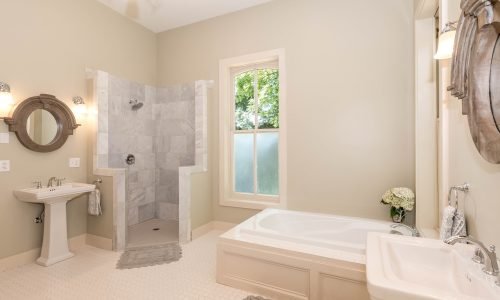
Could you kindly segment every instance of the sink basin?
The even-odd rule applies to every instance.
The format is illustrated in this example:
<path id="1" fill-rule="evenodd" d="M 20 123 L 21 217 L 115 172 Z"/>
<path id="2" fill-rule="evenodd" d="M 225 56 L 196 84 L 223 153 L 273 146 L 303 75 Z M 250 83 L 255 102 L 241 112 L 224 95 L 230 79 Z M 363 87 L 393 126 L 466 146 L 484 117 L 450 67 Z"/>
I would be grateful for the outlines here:
<path id="1" fill-rule="evenodd" d="M 500 299 L 500 287 L 495 285 L 496 277 L 485 274 L 482 270 L 482 266 L 470 260 L 474 254 L 474 246 L 462 244 L 448 245 L 439 240 L 373 233 L 368 236 L 366 253 L 367 257 L 366 266 L 368 289 L 373 300 L 394 300 L 398 299 L 413 300 L 446 299 L 480 300 Z"/>
<path id="2" fill-rule="evenodd" d="M 82 183 L 69 183 L 61 186 L 51 187 L 46 187 L 39 189 L 35 188 L 31 188 L 16 190 L 14 192 L 15 197 L 20 201 L 36 203 L 48 203 L 65 202 L 82 194 L 88 192 L 95 190 L 95 185 L 88 184 Z"/>
<path id="3" fill-rule="evenodd" d="M 17 199 L 24 202 L 40 203 L 45 205 L 44 231 L 41 255 L 37 260 L 37 263 L 44 266 L 48 266 L 67 259 L 75 255 L 69 251 L 67 235 L 67 227 L 66 202 L 85 193 L 95 191 L 95 185 L 83 183 L 69 183 L 61 186 L 40 188 L 31 188 L 15 190 L 14 194 Z"/>

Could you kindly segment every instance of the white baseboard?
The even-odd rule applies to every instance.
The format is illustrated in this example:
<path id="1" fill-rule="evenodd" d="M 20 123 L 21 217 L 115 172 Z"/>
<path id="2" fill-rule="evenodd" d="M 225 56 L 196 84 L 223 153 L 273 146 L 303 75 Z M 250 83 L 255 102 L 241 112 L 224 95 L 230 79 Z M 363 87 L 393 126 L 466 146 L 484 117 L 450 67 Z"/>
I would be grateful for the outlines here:
<path id="1" fill-rule="evenodd" d="M 112 239 L 102 237 L 90 234 L 86 234 L 86 244 L 94 247 L 106 250 L 108 250 L 112 251 Z"/>
<path id="2" fill-rule="evenodd" d="M 0 272 L 3 271 L 15 268 L 31 263 L 35 262 L 38 257 L 39 257 L 41 252 L 41 248 L 36 248 L 15 255 L 0 259 Z M 86 237 L 86 233 L 78 236 L 68 239 L 68 245 L 71 251 L 79 248 L 85 245 Z"/>
<path id="3" fill-rule="evenodd" d="M 191 231 L 191 239 L 194 240 L 204 235 L 212 230 L 222 230 L 226 231 L 236 226 L 237 224 L 219 221 L 212 221 L 197 228 Z"/>
<path id="4" fill-rule="evenodd" d="M 85 246 L 86 242 L 86 235 L 88 234 L 83 234 L 78 236 L 70 238 L 68 241 L 68 246 L 71 252 L 82 247 Z"/>
<path id="5" fill-rule="evenodd" d="M 0 260 L 0 272 L 3 271 L 16 268 L 20 266 L 34 262 L 40 256 L 41 248 L 36 248 L 31 250 L 11 256 L 1 259 Z"/>
<path id="6" fill-rule="evenodd" d="M 237 224 L 227 222 L 217 221 L 213 221 L 213 229 L 218 230 L 222 230 L 226 231 L 231 229 L 235 227 Z"/>

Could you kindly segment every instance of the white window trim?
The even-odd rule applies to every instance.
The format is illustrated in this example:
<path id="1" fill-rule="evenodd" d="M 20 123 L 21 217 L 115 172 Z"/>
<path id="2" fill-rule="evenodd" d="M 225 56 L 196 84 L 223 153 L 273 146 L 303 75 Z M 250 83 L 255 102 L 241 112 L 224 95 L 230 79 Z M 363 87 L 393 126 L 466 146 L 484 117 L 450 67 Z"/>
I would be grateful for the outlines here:
<path id="1" fill-rule="evenodd" d="M 271 207 L 280 208 L 286 208 L 287 174 L 286 155 L 287 151 L 286 147 L 287 143 L 286 124 L 286 85 L 285 52 L 283 48 L 236 57 L 220 60 L 219 67 L 219 135 L 220 139 L 219 152 L 219 204 L 223 206 L 256 209 L 263 209 Z M 253 64 L 259 64 L 278 60 L 280 90 L 279 95 L 280 107 L 279 118 L 280 122 L 279 135 L 279 197 L 270 196 L 268 197 L 259 195 L 257 200 L 256 196 L 248 197 L 242 197 L 238 194 L 233 193 L 233 182 L 231 169 L 232 149 L 231 129 L 234 125 L 232 122 L 233 107 L 231 93 L 232 86 L 231 81 L 231 70 Z"/>

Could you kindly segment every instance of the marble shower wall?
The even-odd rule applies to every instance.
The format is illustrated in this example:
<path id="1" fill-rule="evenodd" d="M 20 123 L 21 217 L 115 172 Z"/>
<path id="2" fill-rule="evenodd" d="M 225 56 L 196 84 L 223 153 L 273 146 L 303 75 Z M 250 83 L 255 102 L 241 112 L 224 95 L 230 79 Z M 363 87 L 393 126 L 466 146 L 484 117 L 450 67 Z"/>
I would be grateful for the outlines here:
<path id="1" fill-rule="evenodd" d="M 168 220 L 179 220 L 179 167 L 194 165 L 195 161 L 195 83 L 171 86 L 157 89 L 157 95 L 156 102 L 153 106 L 153 112 L 156 128 L 155 146 L 156 160 L 156 217 Z"/>
<path id="2" fill-rule="evenodd" d="M 108 100 L 99 102 L 98 152 L 99 156 L 99 167 L 122 168 L 128 169 L 126 209 L 127 226 L 133 225 L 155 217 L 166 220 L 179 220 L 179 167 L 195 165 L 195 83 L 158 88 L 142 85 L 106 74 L 108 78 L 107 83 L 107 95 L 100 98 Z M 129 103 L 130 99 L 136 99 L 145 105 L 140 109 L 134 112 Z M 129 166 L 124 162 L 128 154 L 132 154 L 137 158 L 134 165 Z"/>
<path id="3" fill-rule="evenodd" d="M 155 217 L 155 182 L 156 156 L 154 152 L 153 142 L 156 129 L 152 110 L 156 95 L 156 88 L 125 80 L 109 75 L 108 116 L 108 165 L 112 168 L 128 168 L 127 195 L 127 224 L 130 226 Z M 129 103 L 130 99 L 136 99 L 144 104 L 141 109 L 133 111 Z M 129 166 L 124 162 L 128 154 L 134 154 L 136 161 L 134 165 Z"/>

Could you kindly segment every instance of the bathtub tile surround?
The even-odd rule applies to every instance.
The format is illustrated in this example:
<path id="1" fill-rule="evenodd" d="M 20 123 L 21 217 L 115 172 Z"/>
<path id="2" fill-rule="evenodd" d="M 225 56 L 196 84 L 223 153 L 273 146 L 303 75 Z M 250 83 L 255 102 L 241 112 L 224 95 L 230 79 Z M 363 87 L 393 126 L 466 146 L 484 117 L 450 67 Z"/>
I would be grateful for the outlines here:
<path id="1" fill-rule="evenodd" d="M 201 81 L 158 88 L 150 86 L 145 86 L 99 71 L 89 71 L 95 83 L 94 94 L 98 114 L 94 152 L 94 168 L 119 168 L 128 169 L 126 212 L 125 216 L 128 227 L 153 218 L 180 221 L 179 228 L 182 242 L 190 240 L 190 175 L 194 172 L 206 171 L 207 161 L 207 90 L 212 84 L 208 81 Z M 132 110 L 129 102 L 131 98 L 145 105 L 138 110 Z M 124 160 L 130 153 L 136 157 L 135 165 L 127 166 Z M 183 192 L 179 191 L 180 186 L 184 187 Z M 183 177 L 184 185 L 179 181 Z M 179 199 L 183 201 L 181 206 Z"/>

